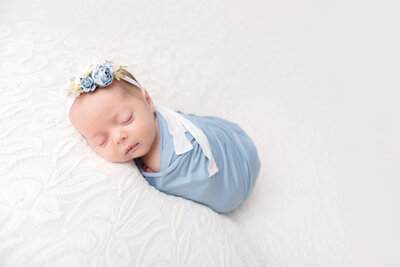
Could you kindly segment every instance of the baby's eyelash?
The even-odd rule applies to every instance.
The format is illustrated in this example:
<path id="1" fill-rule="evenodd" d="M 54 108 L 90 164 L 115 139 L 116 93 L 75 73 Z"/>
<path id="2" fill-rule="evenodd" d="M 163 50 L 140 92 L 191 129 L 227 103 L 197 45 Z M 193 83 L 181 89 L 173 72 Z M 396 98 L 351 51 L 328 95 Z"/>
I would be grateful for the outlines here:
<path id="1" fill-rule="evenodd" d="M 100 144 L 99 146 L 103 147 L 107 144 L 108 138 L 107 138 L 104 143 Z"/>
<path id="2" fill-rule="evenodd" d="M 128 120 L 123 123 L 129 123 L 127 122 L 131 121 L 132 117 L 133 119 L 133 114 Z"/>

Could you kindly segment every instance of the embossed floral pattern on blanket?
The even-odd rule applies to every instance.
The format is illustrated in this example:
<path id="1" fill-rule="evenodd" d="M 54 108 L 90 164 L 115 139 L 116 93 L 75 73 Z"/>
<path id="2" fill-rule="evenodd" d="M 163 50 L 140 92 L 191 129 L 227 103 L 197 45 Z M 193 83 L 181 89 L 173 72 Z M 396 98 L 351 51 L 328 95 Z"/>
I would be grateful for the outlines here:
<path id="1" fill-rule="evenodd" d="M 258 9 L 258 3 L 219 1 L 123 1 L 23 1 L 2 1 L 0 8 L 0 266 L 300 266 L 340 266 L 341 228 L 336 219 L 335 192 L 329 174 L 332 128 L 319 132 L 309 127 L 303 120 L 306 82 L 296 78 L 278 44 L 265 32 L 265 14 Z M 245 129 L 259 147 L 262 169 L 252 196 L 232 214 L 220 215 L 206 207 L 188 200 L 164 194 L 149 186 L 132 163 L 116 164 L 108 162 L 96 155 L 68 122 L 65 112 L 65 91 L 72 73 L 84 64 L 106 58 L 124 64 L 148 91 L 157 104 L 200 115 L 216 115 L 235 122 Z"/>

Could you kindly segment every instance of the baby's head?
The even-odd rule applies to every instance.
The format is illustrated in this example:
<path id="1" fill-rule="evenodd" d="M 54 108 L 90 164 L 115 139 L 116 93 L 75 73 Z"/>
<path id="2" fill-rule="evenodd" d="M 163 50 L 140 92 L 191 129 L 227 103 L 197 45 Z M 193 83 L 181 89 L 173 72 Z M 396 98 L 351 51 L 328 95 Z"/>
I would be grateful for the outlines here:
<path id="1" fill-rule="evenodd" d="M 153 102 L 146 90 L 139 85 L 131 74 L 125 70 L 121 69 L 118 74 L 111 78 L 111 83 L 103 87 L 97 87 L 91 92 L 81 92 L 72 105 L 68 114 L 71 122 L 76 129 L 86 140 L 89 146 L 99 155 L 112 162 L 127 162 L 135 158 L 149 156 L 155 149 L 157 143 L 158 129 L 157 119 L 155 115 Z M 123 78 L 119 80 L 113 77 Z"/>

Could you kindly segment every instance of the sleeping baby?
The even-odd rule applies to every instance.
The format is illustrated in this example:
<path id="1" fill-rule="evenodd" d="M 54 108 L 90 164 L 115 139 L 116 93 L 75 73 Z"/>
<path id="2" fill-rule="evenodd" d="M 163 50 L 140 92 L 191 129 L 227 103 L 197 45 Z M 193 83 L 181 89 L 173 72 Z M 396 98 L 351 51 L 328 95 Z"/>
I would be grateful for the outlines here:
<path id="1" fill-rule="evenodd" d="M 81 72 L 72 79 L 69 87 L 67 111 L 72 124 L 96 153 L 111 162 L 134 162 L 141 173 L 151 186 L 167 194 L 185 198 L 207 206 L 220 213 L 228 212 L 236 208 L 248 198 L 254 186 L 260 170 L 260 163 L 256 147 L 247 134 L 236 124 L 217 117 L 188 114 L 165 107 L 155 106 L 148 93 L 126 69 L 126 66 L 120 66 L 111 61 L 106 61 L 101 64 L 90 64 L 84 67 Z"/>

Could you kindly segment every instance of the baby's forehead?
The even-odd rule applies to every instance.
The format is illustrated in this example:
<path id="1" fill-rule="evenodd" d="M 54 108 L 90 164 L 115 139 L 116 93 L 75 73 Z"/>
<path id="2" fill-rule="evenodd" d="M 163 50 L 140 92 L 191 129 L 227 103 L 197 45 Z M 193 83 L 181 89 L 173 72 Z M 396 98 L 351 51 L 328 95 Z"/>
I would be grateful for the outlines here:
<path id="1" fill-rule="evenodd" d="M 88 93 L 78 99 L 74 105 L 75 110 L 80 113 L 81 116 L 88 117 L 97 117 L 101 118 L 118 108 L 120 105 L 123 99 L 115 97 L 115 94 L 102 94 L 97 92 L 95 93 Z"/>
<path id="2" fill-rule="evenodd" d="M 102 126 L 102 124 L 108 120 L 124 106 L 127 105 L 127 101 L 129 101 L 127 97 L 122 97 L 110 92 L 101 92 L 101 90 L 97 90 L 100 92 L 90 93 L 85 93 L 85 95 L 82 95 L 76 100 L 71 109 L 70 115 L 71 121 L 77 129 L 81 134 L 86 135 L 90 133 L 97 128 Z"/>
<path id="3" fill-rule="evenodd" d="M 104 110 L 108 112 L 113 109 L 117 108 L 120 104 L 129 99 L 125 91 L 119 83 L 115 82 L 111 86 L 104 88 L 100 88 L 90 93 L 83 93 L 79 98 L 78 104 L 87 111 L 97 110 L 99 112 Z"/>

